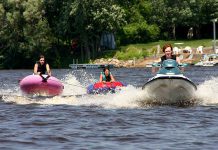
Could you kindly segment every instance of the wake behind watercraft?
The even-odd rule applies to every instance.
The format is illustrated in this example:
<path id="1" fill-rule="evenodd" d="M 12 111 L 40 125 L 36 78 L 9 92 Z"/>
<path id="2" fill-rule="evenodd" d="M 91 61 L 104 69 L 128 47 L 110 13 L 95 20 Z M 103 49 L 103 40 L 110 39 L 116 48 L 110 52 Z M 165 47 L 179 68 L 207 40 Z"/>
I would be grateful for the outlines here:
<path id="1" fill-rule="evenodd" d="M 194 96 L 195 92 L 197 89 L 196 85 L 188 78 L 185 76 L 183 74 L 179 67 L 185 67 L 185 65 L 179 65 L 176 61 L 171 59 L 167 59 L 161 64 L 154 64 L 153 66 L 157 67 L 161 67 L 160 69 L 154 77 L 149 79 L 142 88 L 144 90 L 147 92 L 149 99 L 151 99 L 153 103 L 168 104 L 179 104 L 192 103 Z"/>

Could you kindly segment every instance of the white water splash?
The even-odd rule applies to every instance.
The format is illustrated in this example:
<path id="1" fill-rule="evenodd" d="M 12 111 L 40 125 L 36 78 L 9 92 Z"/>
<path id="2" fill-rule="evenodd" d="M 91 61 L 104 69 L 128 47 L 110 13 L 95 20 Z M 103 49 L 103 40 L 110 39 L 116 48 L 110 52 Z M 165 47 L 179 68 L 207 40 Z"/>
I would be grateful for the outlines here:
<path id="1" fill-rule="evenodd" d="M 204 82 L 198 86 L 198 90 L 196 92 L 196 98 L 200 100 L 203 105 L 218 104 L 218 77 L 213 77 L 213 78 Z"/>
<path id="2" fill-rule="evenodd" d="M 135 108 L 139 107 L 138 102 L 138 100 L 142 98 L 142 90 L 141 90 L 130 85 L 126 87 L 122 87 L 121 91 L 118 91 L 114 94 L 110 93 L 103 95 L 93 95 L 88 97 L 84 97 L 79 101 L 78 102 L 79 105 L 90 105 L 99 106 L 105 108 Z"/>
<path id="3" fill-rule="evenodd" d="M 19 86 L 14 88 L 8 87 L 10 88 L 6 89 L 8 88 L 0 89 L 0 94 L 1 96 L 8 95 L 12 95 L 21 96 L 22 94 L 22 93 L 19 88 Z"/>
<path id="4" fill-rule="evenodd" d="M 63 95 L 78 95 L 85 94 L 86 92 L 86 87 L 79 82 L 76 78 L 76 77 L 71 74 L 68 74 L 62 81 L 64 85 L 64 88 L 62 96 Z"/>
<path id="5" fill-rule="evenodd" d="M 3 101 L 7 103 L 13 103 L 21 105 L 33 104 L 33 100 L 32 102 L 29 98 L 23 96 L 19 96 L 15 95 L 17 96 L 13 95 L 3 95 L 2 98 Z"/>
<path id="6" fill-rule="evenodd" d="M 85 86 L 87 86 L 94 83 L 98 81 L 99 80 L 95 78 L 92 74 L 88 73 L 84 70 L 83 69 L 81 70 L 73 70 L 72 73 L 73 76 L 77 77 L 77 80 Z"/>
<path id="7" fill-rule="evenodd" d="M 94 106 L 106 108 L 113 108 L 111 109 L 118 108 L 138 108 L 139 106 L 139 100 L 142 100 L 144 96 L 143 97 L 144 93 L 141 89 L 134 87 L 130 85 L 126 87 L 122 87 L 122 89 L 114 94 L 111 93 L 99 95 L 87 95 L 76 97 L 78 96 L 58 96 L 47 98 L 37 98 L 32 97 L 30 98 L 22 96 L 6 96 L 2 98 L 5 102 L 14 103 L 21 105 L 33 104 L 46 105 L 62 105 L 83 106 Z"/>
<path id="8" fill-rule="evenodd" d="M 127 87 L 122 87 L 122 89 L 114 94 L 109 93 L 104 95 L 105 94 L 99 95 L 90 95 L 86 94 L 86 85 L 81 84 L 74 75 L 70 74 L 61 80 L 64 84 L 65 88 L 63 93 L 61 96 L 38 98 L 22 96 L 21 92 L 16 90 L 12 90 L 8 89 L 0 92 L 9 93 L 5 95 L 7 96 L 2 96 L 2 100 L 6 102 L 14 103 L 22 105 L 30 104 L 49 105 L 60 105 L 85 106 L 95 106 L 99 107 L 116 109 L 123 108 L 137 108 L 148 107 L 149 100 L 145 91 L 140 88 L 137 88 L 129 84 Z M 198 89 L 195 94 L 196 96 L 196 100 L 200 102 L 196 104 L 205 105 L 218 104 L 218 78 L 213 77 L 212 79 L 206 81 L 197 87 Z M 91 81 L 96 79 L 90 78 Z"/>

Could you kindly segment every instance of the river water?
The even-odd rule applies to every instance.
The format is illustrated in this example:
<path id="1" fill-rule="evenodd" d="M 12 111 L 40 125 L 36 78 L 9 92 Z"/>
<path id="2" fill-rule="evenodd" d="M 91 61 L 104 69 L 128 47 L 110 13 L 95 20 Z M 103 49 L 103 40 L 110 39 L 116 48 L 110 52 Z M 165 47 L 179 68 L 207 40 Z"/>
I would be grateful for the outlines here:
<path id="1" fill-rule="evenodd" d="M 217 149 L 218 129 L 218 66 L 214 67 L 193 67 L 187 68 L 185 75 L 197 84 L 198 89 L 196 92 L 196 104 L 188 107 L 148 105 L 141 105 L 140 101 L 146 101 L 143 97 L 142 85 L 152 76 L 149 68 L 111 69 L 111 70 L 117 81 L 118 80 L 123 82 L 128 85 L 116 94 L 96 95 L 86 95 L 86 86 L 97 81 L 101 70 L 97 69 L 76 70 L 64 69 L 52 70 L 53 75 L 59 79 L 64 83 L 65 88 L 62 96 L 52 97 L 29 97 L 23 96 L 19 88 L 18 81 L 22 78 L 32 73 L 32 70 L 0 70 L 0 77 L 0 149 L 8 150 L 51 149 L 128 149 L 126 150 L 138 149 Z"/>

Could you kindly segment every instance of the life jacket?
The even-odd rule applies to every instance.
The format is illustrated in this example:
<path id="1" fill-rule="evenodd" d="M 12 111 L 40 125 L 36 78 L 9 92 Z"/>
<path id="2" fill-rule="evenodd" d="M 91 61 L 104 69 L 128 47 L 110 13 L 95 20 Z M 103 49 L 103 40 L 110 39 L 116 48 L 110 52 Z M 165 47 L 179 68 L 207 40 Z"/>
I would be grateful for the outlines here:
<path id="1" fill-rule="evenodd" d="M 46 61 L 42 66 L 39 61 L 35 62 L 38 64 L 37 72 L 41 72 L 39 73 L 44 74 L 46 73 L 46 63 L 47 65 Z"/>
<path id="2" fill-rule="evenodd" d="M 161 62 L 164 62 L 162 61 L 167 60 L 166 55 L 165 55 L 161 57 Z M 171 59 L 176 60 L 176 55 L 172 55 Z"/>
<path id="3" fill-rule="evenodd" d="M 101 72 L 102 77 L 102 81 L 110 82 L 111 80 L 111 74 L 110 71 L 108 76 L 106 76 L 104 72 Z"/>

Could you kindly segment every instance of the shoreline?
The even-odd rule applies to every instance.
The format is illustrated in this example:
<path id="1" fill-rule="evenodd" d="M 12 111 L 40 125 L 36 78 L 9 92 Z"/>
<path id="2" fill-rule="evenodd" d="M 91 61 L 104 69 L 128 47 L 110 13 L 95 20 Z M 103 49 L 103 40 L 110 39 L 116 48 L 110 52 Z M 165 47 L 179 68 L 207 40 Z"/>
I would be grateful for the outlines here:
<path id="1" fill-rule="evenodd" d="M 114 67 L 119 68 L 123 68 L 121 67 L 128 68 L 136 68 L 151 67 L 152 64 L 158 62 L 159 58 L 163 55 L 165 55 L 162 53 L 152 56 L 139 59 L 135 59 L 135 58 L 127 60 L 119 60 L 115 58 L 111 58 L 105 59 L 106 58 L 97 59 L 92 63 L 98 65 L 103 64 L 114 65 Z M 204 49 L 204 53 L 197 53 L 196 49 L 191 50 L 194 52 L 190 53 L 184 52 L 177 54 L 176 54 L 180 59 L 181 63 L 187 63 L 191 65 L 193 65 L 199 62 L 203 61 L 204 54 L 205 55 L 215 54 L 212 48 L 206 48 L 208 49 Z M 215 62 L 216 65 L 218 63 L 218 59 L 216 59 Z"/>

